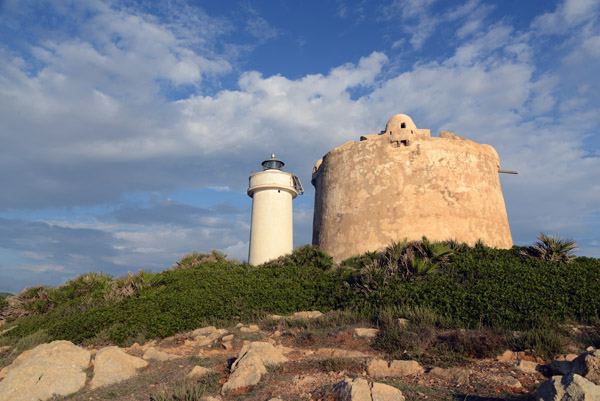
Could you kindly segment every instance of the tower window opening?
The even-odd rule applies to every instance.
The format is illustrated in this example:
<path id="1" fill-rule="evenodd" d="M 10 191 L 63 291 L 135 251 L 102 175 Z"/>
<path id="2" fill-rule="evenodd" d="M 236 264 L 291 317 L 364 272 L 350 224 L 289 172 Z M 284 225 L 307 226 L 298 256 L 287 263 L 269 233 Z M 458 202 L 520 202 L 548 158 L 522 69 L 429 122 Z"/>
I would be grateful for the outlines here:
<path id="1" fill-rule="evenodd" d="M 404 122 L 401 123 L 401 128 L 406 128 L 406 123 Z"/>

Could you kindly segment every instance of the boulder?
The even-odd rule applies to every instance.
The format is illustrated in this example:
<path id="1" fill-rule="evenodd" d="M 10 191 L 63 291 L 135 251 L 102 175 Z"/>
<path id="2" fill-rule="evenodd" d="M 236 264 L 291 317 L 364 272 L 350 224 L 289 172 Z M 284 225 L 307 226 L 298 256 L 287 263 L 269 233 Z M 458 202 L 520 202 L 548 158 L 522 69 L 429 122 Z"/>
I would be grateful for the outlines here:
<path id="1" fill-rule="evenodd" d="M 368 356 L 360 351 L 332 348 L 321 348 L 316 350 L 313 354 L 316 359 L 339 358 L 363 358 Z"/>
<path id="2" fill-rule="evenodd" d="M 371 388 L 367 380 L 362 378 L 358 378 L 354 379 L 347 378 L 336 385 L 339 395 L 341 401 L 372 401 L 371 392 Z"/>
<path id="3" fill-rule="evenodd" d="M 360 337 L 374 338 L 378 335 L 379 330 L 375 328 L 355 328 L 354 331 L 354 335 Z"/>
<path id="4" fill-rule="evenodd" d="M 539 364 L 536 362 L 528 361 L 524 360 L 520 360 L 517 365 L 518 369 L 525 373 L 535 373 L 539 371 Z"/>
<path id="5" fill-rule="evenodd" d="M 372 377 L 385 377 L 390 376 L 390 371 L 388 362 L 384 360 L 378 359 L 373 359 L 368 361 L 366 366 L 368 375 Z"/>
<path id="6" fill-rule="evenodd" d="M 259 382 L 263 374 L 267 373 L 266 366 L 271 365 L 276 365 L 289 360 L 283 355 L 279 349 L 268 343 L 264 342 L 253 342 L 243 346 L 231 368 L 231 374 L 229 378 L 222 388 L 222 394 L 232 390 L 255 385 Z"/>
<path id="7" fill-rule="evenodd" d="M 212 369 L 207 368 L 200 366 L 195 366 L 192 370 L 188 375 L 189 378 L 200 378 L 209 374 L 216 372 Z"/>
<path id="8" fill-rule="evenodd" d="M 367 371 L 370 376 L 375 377 L 398 376 L 404 376 L 423 373 L 424 371 L 423 367 L 416 361 L 394 360 L 389 365 L 386 361 L 378 359 L 373 359 L 367 363 Z"/>
<path id="9" fill-rule="evenodd" d="M 570 373 L 572 368 L 571 363 L 578 356 L 574 354 L 564 354 L 557 357 L 549 363 L 549 367 L 553 375 L 566 375 Z"/>
<path id="10" fill-rule="evenodd" d="M 260 329 L 258 325 L 253 324 L 246 327 L 240 327 L 240 331 L 243 332 L 249 333 L 250 332 L 258 332 Z"/>
<path id="11" fill-rule="evenodd" d="M 55 341 L 48 344 L 42 344 L 17 358 L 12 364 L 5 369 L 5 378 L 0 383 L 0 400 L 7 401 L 34 401 L 51 399 L 54 395 L 65 396 L 78 391 L 85 386 L 86 378 L 85 370 L 89 367 L 91 356 L 90 352 L 67 341 Z"/>
<path id="12" fill-rule="evenodd" d="M 94 363 L 94 376 L 90 384 L 90 388 L 93 389 L 107 385 L 114 384 L 128 379 L 137 375 L 139 369 L 147 366 L 148 362 L 140 358 L 132 356 L 126 353 L 117 346 L 113 346 L 103 348 L 97 352 Z"/>
<path id="13" fill-rule="evenodd" d="M 402 376 L 420 374 L 424 372 L 423 368 L 417 361 L 395 360 L 390 363 L 390 370 L 391 376 Z"/>
<path id="14" fill-rule="evenodd" d="M 512 376 L 506 375 L 503 375 L 499 376 L 489 376 L 489 380 L 493 383 L 500 386 L 508 387 L 521 388 L 522 386 L 521 382 L 514 377 Z"/>
<path id="15" fill-rule="evenodd" d="M 308 319 L 317 318 L 324 315 L 319 311 L 300 311 L 302 312 L 297 312 L 292 315 L 291 318 L 298 319 Z"/>
<path id="16" fill-rule="evenodd" d="M 433 367 L 427 374 L 438 377 L 446 380 L 456 385 L 465 385 L 469 384 L 469 377 L 470 373 L 468 370 L 461 368 L 451 368 L 443 369 L 445 368 Z"/>
<path id="17" fill-rule="evenodd" d="M 404 401 L 405 398 L 400 390 L 396 388 L 389 385 L 372 382 L 371 392 L 372 400 L 375 401 Z"/>
<path id="18" fill-rule="evenodd" d="M 228 334 L 228 331 L 224 329 L 217 329 L 213 326 L 208 326 L 208 327 L 197 329 L 191 333 L 196 343 L 195 346 L 205 346 L 213 344 L 217 340 Z"/>
<path id="19" fill-rule="evenodd" d="M 201 347 L 210 345 L 214 343 L 214 339 L 212 339 L 207 336 L 198 336 L 196 337 L 195 338 L 195 346 Z"/>
<path id="20" fill-rule="evenodd" d="M 584 353 L 580 355 L 571 362 L 571 372 L 578 375 L 582 376 L 596 385 L 600 385 L 600 350 L 592 350 Z"/>
<path id="21" fill-rule="evenodd" d="M 562 360 L 552 360 L 549 365 L 550 372 L 554 375 L 566 375 L 570 373 L 571 371 L 571 363 L 570 361 Z"/>
<path id="22" fill-rule="evenodd" d="M 516 356 L 514 352 L 510 350 L 505 350 L 502 354 L 497 357 L 497 361 L 506 363 L 516 359 Z"/>
<path id="23" fill-rule="evenodd" d="M 366 380 L 362 378 L 357 378 L 353 379 L 347 378 L 345 380 L 337 384 L 336 388 L 339 394 L 341 401 L 404 401 L 405 399 L 401 391 L 391 386 L 380 383 L 370 383 Z"/>
<path id="24" fill-rule="evenodd" d="M 596 401 L 600 400 L 600 387 L 579 375 L 572 373 L 564 376 L 554 376 L 549 380 L 543 383 L 538 390 L 536 397 L 536 401 Z"/>
<path id="25" fill-rule="evenodd" d="M 144 353 L 142 357 L 145 360 L 168 361 L 176 358 L 178 356 L 161 351 L 160 351 L 153 347 L 147 349 Z"/>
<path id="26" fill-rule="evenodd" d="M 207 336 L 211 334 L 218 329 L 215 328 L 217 327 L 211 326 L 206 326 L 208 327 L 199 328 L 191 332 L 192 337 L 203 336 Z"/>

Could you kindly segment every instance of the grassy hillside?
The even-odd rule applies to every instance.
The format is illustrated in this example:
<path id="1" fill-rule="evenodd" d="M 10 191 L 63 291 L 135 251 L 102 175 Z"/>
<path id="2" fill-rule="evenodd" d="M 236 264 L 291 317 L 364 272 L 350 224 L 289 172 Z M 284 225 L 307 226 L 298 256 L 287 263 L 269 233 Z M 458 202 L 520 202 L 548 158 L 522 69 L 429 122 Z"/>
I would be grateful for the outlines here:
<path id="1" fill-rule="evenodd" d="M 563 323 L 600 323 L 600 259 L 582 257 L 574 259 L 571 263 L 546 261 L 526 255 L 523 248 L 500 250 L 477 246 L 473 248 L 451 243 L 439 245 L 427 243 L 417 244 L 395 244 L 382 253 L 368 253 L 335 265 L 327 254 L 311 246 L 300 248 L 292 254 L 261 266 L 253 266 L 225 260 L 222 255 L 187 255 L 173 269 L 154 274 L 143 272 L 116 279 L 107 275 L 91 273 L 77 278 L 58 288 L 37 287 L 26 290 L 15 298 L 11 306 L 1 305 L 0 312 L 12 322 L 13 329 L 0 336 L 0 345 L 36 336 L 45 340 L 64 339 L 79 343 L 112 343 L 124 345 L 167 336 L 211 323 L 223 324 L 256 319 L 268 313 L 285 314 L 301 310 L 347 310 L 382 327 L 400 317 L 416 320 L 428 319 L 437 327 L 533 331 L 540 327 L 556 327 Z"/>

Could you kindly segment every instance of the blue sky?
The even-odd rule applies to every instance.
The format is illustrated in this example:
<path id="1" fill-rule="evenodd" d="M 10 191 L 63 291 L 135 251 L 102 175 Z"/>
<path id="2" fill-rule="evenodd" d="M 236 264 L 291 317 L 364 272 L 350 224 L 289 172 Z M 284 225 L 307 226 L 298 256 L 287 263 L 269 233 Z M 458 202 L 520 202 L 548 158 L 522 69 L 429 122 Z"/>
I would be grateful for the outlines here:
<path id="1" fill-rule="evenodd" d="M 246 194 L 249 173 L 260 170 L 260 163 L 274 151 L 303 182 L 307 193 L 294 201 L 295 246 L 311 243 L 313 192 L 309 177 L 315 162 L 334 147 L 365 134 L 378 133 L 394 113 L 409 114 L 420 129 L 447 130 L 497 148 L 503 168 L 520 172 L 517 176 L 500 176 L 514 241 L 522 245 L 533 243 L 538 231 L 577 239 L 580 255 L 600 257 L 600 29 L 598 0 L 461 1 L 431 0 L 381 1 L 177 1 L 157 2 L 0 0 L 0 291 L 16 292 L 36 284 L 58 285 L 83 272 L 102 271 L 117 276 L 141 269 L 159 271 L 171 266 L 186 253 L 218 249 L 241 261 L 247 257 L 251 200 Z"/>

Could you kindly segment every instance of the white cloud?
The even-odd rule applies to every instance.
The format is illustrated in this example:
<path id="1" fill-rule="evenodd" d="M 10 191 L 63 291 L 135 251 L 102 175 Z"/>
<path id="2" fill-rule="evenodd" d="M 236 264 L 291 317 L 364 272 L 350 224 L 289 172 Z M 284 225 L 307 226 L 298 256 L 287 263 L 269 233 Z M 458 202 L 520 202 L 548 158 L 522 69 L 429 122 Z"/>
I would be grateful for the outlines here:
<path id="1" fill-rule="evenodd" d="M 597 13 L 600 7 L 598 0 L 565 0 L 557 6 L 555 11 L 541 15 L 534 20 L 531 27 L 540 34 L 564 34 L 570 29 L 578 25 L 597 18 Z"/>

